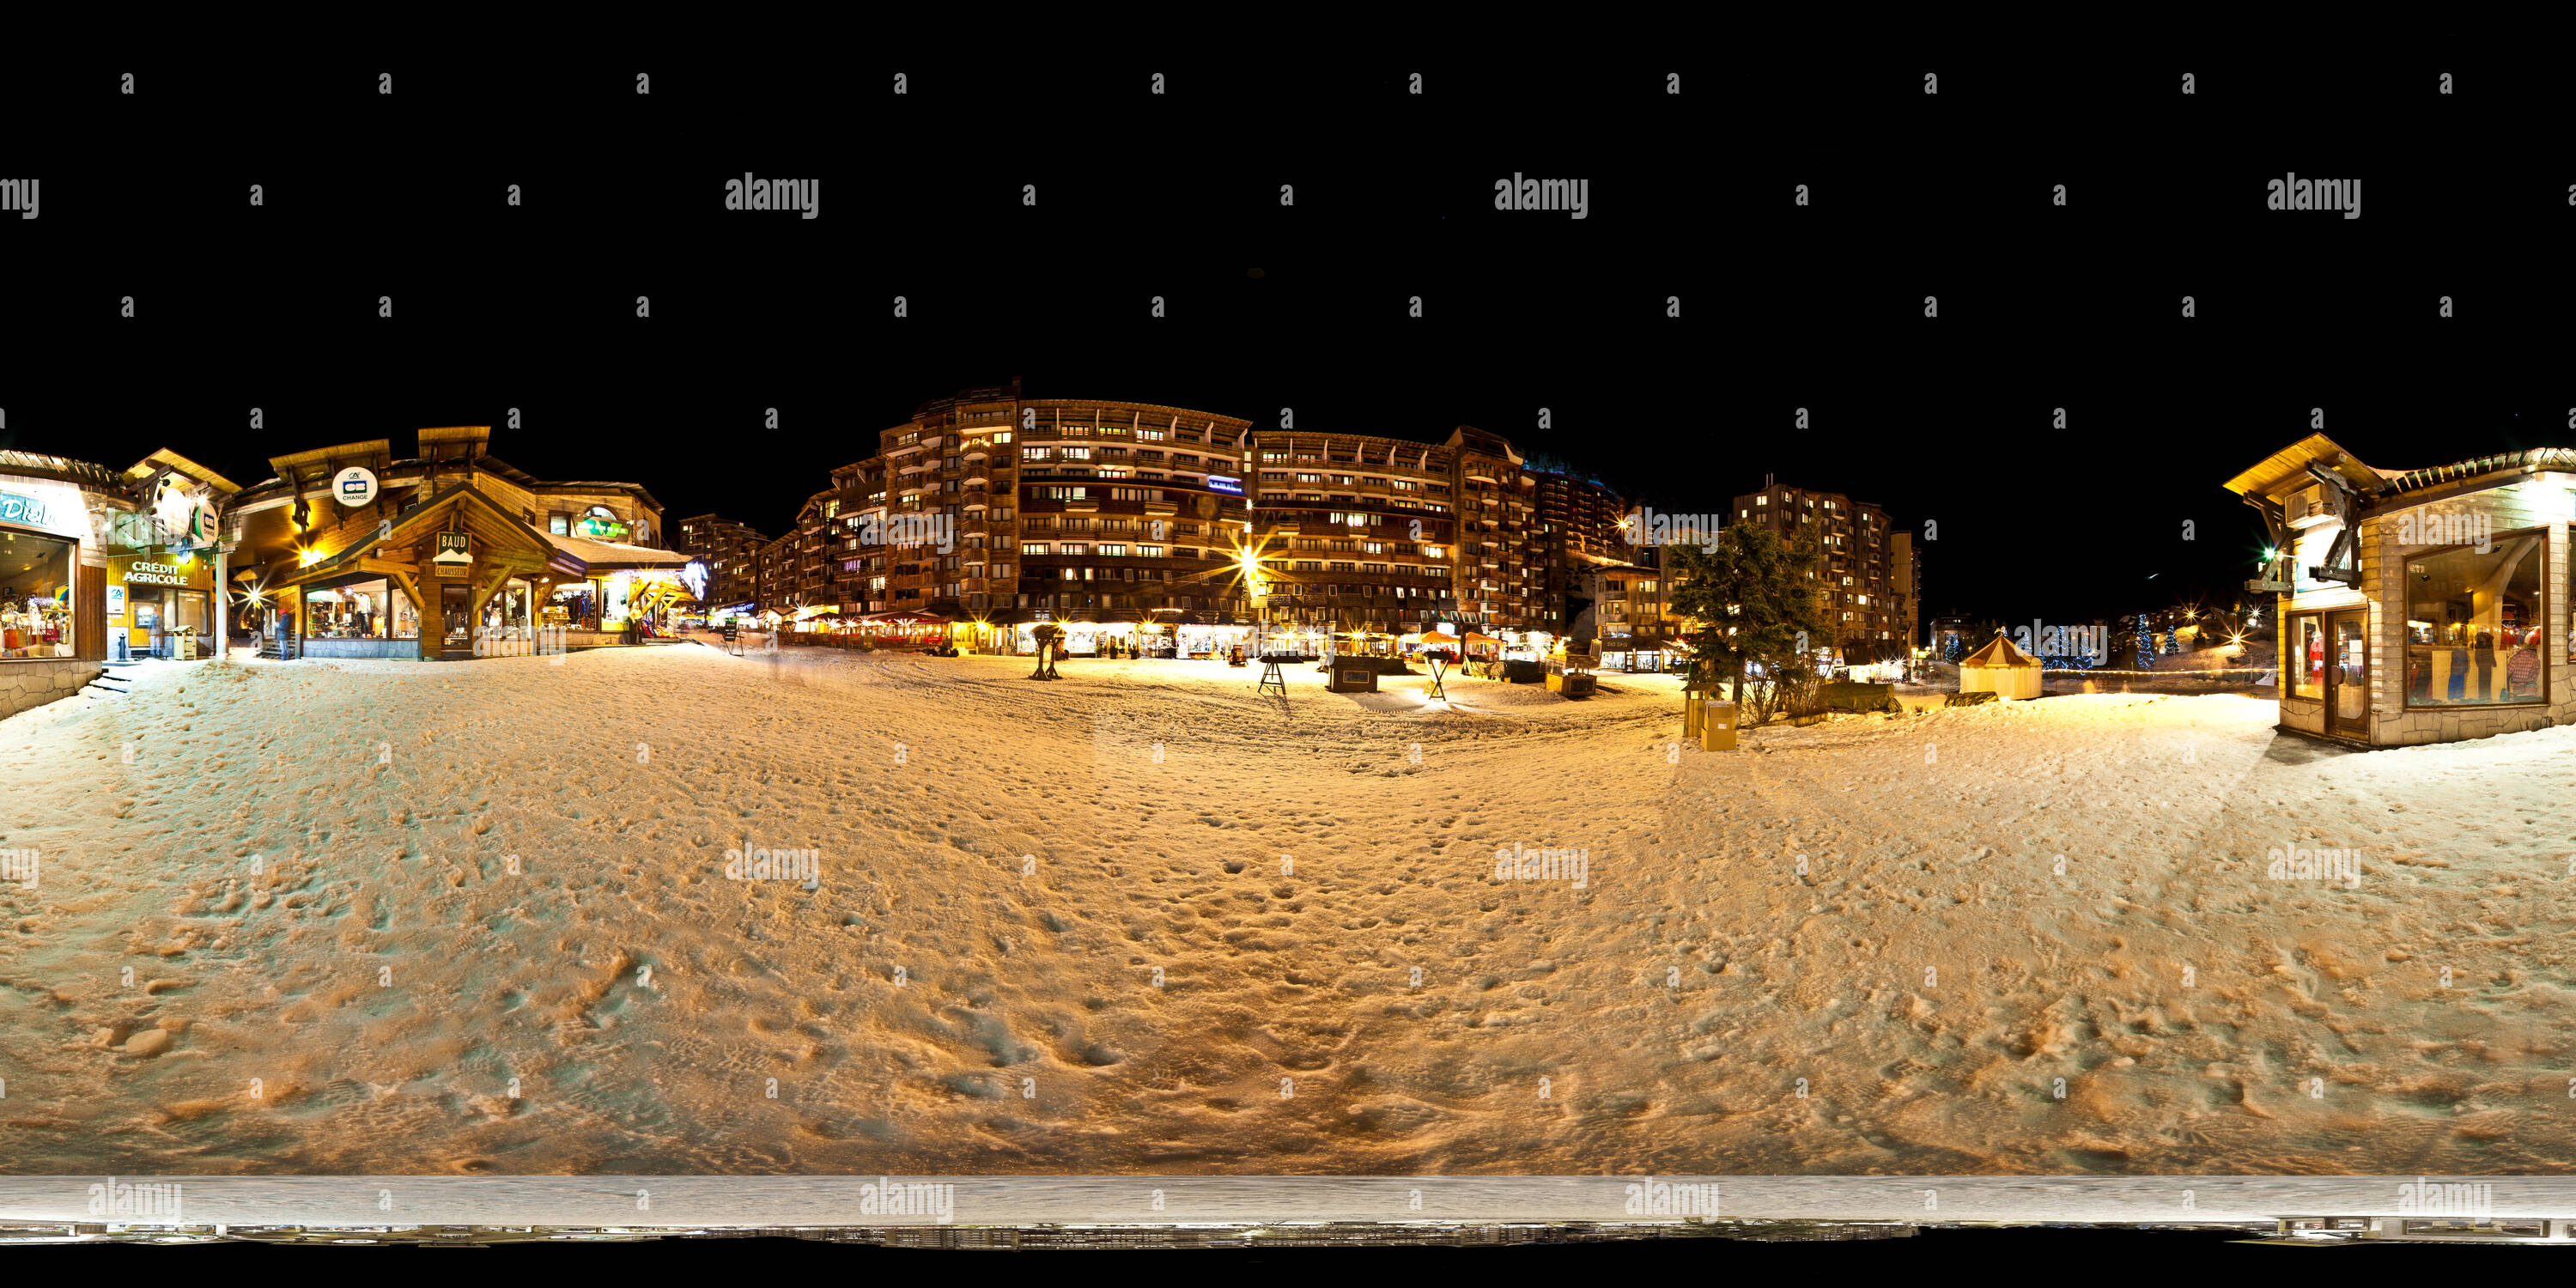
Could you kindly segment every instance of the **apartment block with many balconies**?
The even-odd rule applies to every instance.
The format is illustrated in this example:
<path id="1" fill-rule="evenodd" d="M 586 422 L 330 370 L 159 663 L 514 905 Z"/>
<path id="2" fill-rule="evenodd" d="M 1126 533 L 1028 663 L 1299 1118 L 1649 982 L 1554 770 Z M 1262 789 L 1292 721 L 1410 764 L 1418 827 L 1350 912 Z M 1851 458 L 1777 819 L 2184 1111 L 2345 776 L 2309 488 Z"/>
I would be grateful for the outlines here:
<path id="1" fill-rule="evenodd" d="M 1767 476 L 1763 491 L 1736 497 L 1737 518 L 1763 524 L 1789 542 L 1812 533 L 1820 556 L 1811 574 L 1818 582 L 1818 596 L 1827 626 L 1848 665 L 1886 659 L 1909 646 L 1919 610 L 1919 563 L 1908 534 L 1893 533 L 1887 515 L 1876 504 L 1852 501 L 1847 495 L 1782 486 Z"/>
<path id="2" fill-rule="evenodd" d="M 1265 622 L 1275 629 L 1405 634 L 1442 622 L 1460 623 L 1456 450 L 1415 441 L 1353 434 L 1254 431 L 1249 448 L 1254 534 L 1267 592 Z"/>
<path id="3" fill-rule="evenodd" d="M 769 544 L 770 539 L 747 525 L 709 513 L 682 519 L 677 525 L 678 548 L 702 561 L 708 569 L 702 604 L 711 609 L 758 602 L 758 568 L 762 549 Z"/>
<path id="4" fill-rule="evenodd" d="M 1104 400 L 1028 399 L 1016 382 L 924 402 L 909 421 L 880 432 L 877 454 L 834 471 L 834 488 L 813 498 L 799 523 L 820 539 L 820 583 L 845 615 L 913 611 L 971 622 L 976 631 L 1003 633 L 983 644 L 1008 646 L 1009 628 L 1035 621 L 1205 623 L 1245 612 L 1235 560 L 1250 523 L 1242 485 L 1242 419 L 1164 405 Z M 781 589 L 815 573 L 791 559 L 802 551 L 775 551 Z"/>

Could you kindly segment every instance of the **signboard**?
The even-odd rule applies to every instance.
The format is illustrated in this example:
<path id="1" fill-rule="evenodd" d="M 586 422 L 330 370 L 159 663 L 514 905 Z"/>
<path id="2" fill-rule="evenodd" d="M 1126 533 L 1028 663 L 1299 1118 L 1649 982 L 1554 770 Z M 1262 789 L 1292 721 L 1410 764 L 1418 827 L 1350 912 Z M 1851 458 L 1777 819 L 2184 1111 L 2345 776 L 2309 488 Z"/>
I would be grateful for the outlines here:
<path id="1" fill-rule="evenodd" d="M 575 535 L 588 538 L 617 541 L 625 539 L 628 534 L 628 525 L 605 506 L 591 506 L 574 523 Z"/>
<path id="2" fill-rule="evenodd" d="M 468 544 L 468 534 L 460 532 L 442 532 L 436 534 L 436 550 L 432 560 L 433 564 L 444 566 L 470 564 L 472 559 Z"/>
<path id="3" fill-rule="evenodd" d="M 737 641 L 739 632 L 738 622 L 728 620 L 722 628 L 722 637 L 725 642 L 732 643 Z"/>
<path id="4" fill-rule="evenodd" d="M 192 567 L 135 560 L 127 566 L 124 579 L 129 584 L 136 584 L 185 587 L 194 585 L 197 581 L 196 570 Z"/>
<path id="5" fill-rule="evenodd" d="M 1243 486 L 1240 479 L 1229 477 L 1210 475 L 1207 479 L 1208 486 L 1214 490 L 1238 494 L 1243 493 Z"/>
<path id="6" fill-rule="evenodd" d="M 124 617 L 127 607 L 127 588 L 120 584 L 112 584 L 105 587 L 106 599 L 106 617 L 112 621 L 120 620 Z"/>
<path id="7" fill-rule="evenodd" d="M 352 466 L 339 471 L 335 477 L 332 490 L 335 498 L 344 506 L 353 508 L 368 505 L 378 497 L 379 481 L 372 471 L 362 466 Z"/>
<path id="8" fill-rule="evenodd" d="M 0 522 L 40 528 L 48 527 L 49 510 L 45 502 L 39 498 L 18 493 L 0 491 Z"/>

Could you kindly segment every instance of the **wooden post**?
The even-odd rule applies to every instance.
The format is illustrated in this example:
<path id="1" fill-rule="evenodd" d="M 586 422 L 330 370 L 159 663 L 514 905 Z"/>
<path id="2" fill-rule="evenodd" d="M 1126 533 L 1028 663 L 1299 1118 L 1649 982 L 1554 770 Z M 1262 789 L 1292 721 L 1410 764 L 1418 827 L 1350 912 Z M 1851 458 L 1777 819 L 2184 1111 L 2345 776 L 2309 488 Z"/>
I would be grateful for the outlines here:
<path id="1" fill-rule="evenodd" d="M 433 564 L 423 564 L 418 581 L 416 601 L 421 660 L 440 660 L 443 654 L 445 631 L 443 612 L 443 584 L 440 570 Z"/>
<path id="2" fill-rule="evenodd" d="M 468 613 L 468 630 L 469 642 L 481 627 L 483 611 L 490 599 L 514 572 L 512 568 L 496 561 L 492 567 L 490 576 L 472 588 Z"/>

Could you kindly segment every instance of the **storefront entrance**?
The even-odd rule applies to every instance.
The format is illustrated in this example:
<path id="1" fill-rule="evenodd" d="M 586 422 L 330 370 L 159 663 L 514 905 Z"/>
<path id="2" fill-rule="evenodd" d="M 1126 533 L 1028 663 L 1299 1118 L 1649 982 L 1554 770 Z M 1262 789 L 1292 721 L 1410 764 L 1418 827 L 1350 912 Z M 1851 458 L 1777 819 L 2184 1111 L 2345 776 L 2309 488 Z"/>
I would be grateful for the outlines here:
<path id="1" fill-rule="evenodd" d="M 451 582 L 440 585 L 443 633 L 442 657 L 446 659 L 472 658 L 470 587 L 462 582 Z"/>
<path id="2" fill-rule="evenodd" d="M 2328 729 L 2333 734 L 2360 739 L 2368 739 L 2369 689 L 2366 611 L 2354 610 L 2329 613 L 2327 629 L 2331 652 L 2326 670 Z"/>

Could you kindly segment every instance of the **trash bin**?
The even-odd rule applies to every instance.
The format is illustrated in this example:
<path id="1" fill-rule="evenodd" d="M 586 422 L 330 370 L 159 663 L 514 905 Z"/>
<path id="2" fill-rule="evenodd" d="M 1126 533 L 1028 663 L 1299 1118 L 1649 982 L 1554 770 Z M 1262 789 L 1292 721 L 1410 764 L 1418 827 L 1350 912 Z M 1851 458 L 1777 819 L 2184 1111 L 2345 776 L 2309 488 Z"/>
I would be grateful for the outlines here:
<path id="1" fill-rule="evenodd" d="M 1685 690 L 1685 722 L 1684 737 L 1694 739 L 1700 738 L 1705 705 L 1716 694 L 1724 691 L 1723 684 L 1713 681 L 1687 683 Z"/>
<path id="2" fill-rule="evenodd" d="M 1708 700 L 1700 704 L 1700 723 L 1699 734 L 1703 751 L 1732 750 L 1737 749 L 1736 705 L 1732 701 Z"/>

